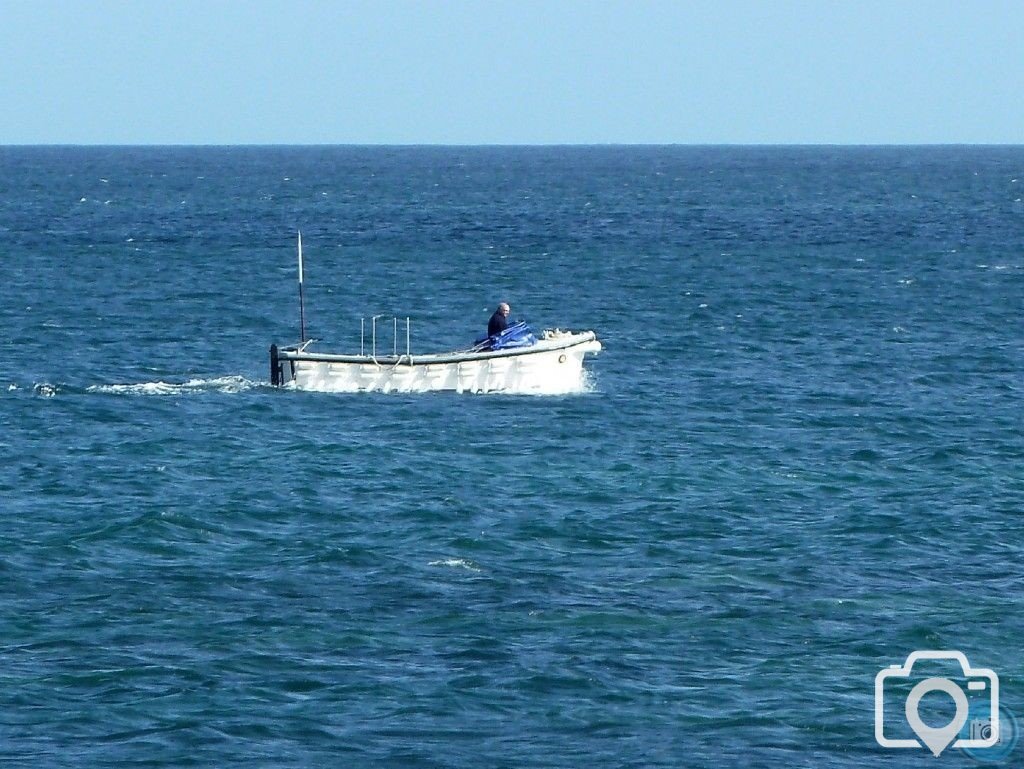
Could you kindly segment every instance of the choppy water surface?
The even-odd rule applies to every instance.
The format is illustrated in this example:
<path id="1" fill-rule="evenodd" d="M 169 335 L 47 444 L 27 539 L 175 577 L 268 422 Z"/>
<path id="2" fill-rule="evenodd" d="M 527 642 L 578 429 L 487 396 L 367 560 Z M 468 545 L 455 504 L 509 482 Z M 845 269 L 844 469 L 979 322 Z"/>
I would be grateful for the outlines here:
<path id="1" fill-rule="evenodd" d="M 1000 675 L 1003 706 L 1024 717 L 1022 337 L 1024 270 L 1024 150 L 1017 148 L 545 148 L 521 149 L 341 148 L 135 149 L 0 148 L 0 598 L 0 757 L 13 766 L 681 767 L 685 766 L 832 767 L 971 765 L 961 751 L 885 750 L 873 740 L 874 674 L 916 649 L 958 649 Z M 307 324 L 326 349 L 358 349 L 360 316 L 411 315 L 414 352 L 458 347 L 480 334 L 499 299 L 537 327 L 594 328 L 604 343 L 589 393 L 564 397 L 351 395 L 277 391 L 268 385 L 267 346 L 298 337 L 293 234 L 301 226 L 305 242 Z"/>

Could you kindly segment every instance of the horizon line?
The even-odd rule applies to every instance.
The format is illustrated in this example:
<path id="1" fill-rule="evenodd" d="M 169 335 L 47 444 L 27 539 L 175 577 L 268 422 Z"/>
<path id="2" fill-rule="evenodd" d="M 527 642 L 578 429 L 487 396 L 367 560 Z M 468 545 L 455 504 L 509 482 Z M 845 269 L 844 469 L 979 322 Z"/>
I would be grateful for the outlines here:
<path id="1" fill-rule="evenodd" d="M 135 142 L 130 143 L 76 142 L 6 143 L 0 142 L 0 149 L 19 148 L 264 148 L 619 148 L 657 148 L 676 147 L 699 148 L 859 148 L 998 147 L 1005 148 L 1024 147 L 1024 142 L 911 142 L 907 143 L 885 142 L 654 142 L 562 142 L 540 143 L 445 143 L 435 142 L 401 143 L 348 142 L 328 143 L 296 142 L 185 143 Z"/>

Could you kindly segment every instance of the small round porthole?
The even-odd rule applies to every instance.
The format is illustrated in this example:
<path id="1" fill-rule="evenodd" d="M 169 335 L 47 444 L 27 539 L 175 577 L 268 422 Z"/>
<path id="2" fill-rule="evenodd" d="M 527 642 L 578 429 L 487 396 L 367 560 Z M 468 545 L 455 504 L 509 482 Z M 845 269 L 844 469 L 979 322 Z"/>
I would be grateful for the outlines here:
<path id="1" fill-rule="evenodd" d="M 559 364 L 560 363 L 565 363 L 566 361 L 566 356 L 565 354 L 561 354 L 558 359 Z"/>

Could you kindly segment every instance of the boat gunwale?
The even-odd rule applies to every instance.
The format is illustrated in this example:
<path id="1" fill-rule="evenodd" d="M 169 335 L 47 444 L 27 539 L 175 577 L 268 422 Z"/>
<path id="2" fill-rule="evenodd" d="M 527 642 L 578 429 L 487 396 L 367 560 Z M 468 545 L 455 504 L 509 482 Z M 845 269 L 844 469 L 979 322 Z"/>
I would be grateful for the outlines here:
<path id="1" fill-rule="evenodd" d="M 425 366 L 526 356 L 571 349 L 575 347 L 597 341 L 595 332 L 589 331 L 561 338 L 543 339 L 528 347 L 499 350 L 488 350 L 476 352 L 469 350 L 454 351 L 447 353 L 434 353 L 418 355 L 389 355 L 383 356 L 302 352 L 297 346 L 279 348 L 278 355 L 280 359 L 295 362 L 311 362 L 360 364 L 365 365 L 414 366 Z"/>

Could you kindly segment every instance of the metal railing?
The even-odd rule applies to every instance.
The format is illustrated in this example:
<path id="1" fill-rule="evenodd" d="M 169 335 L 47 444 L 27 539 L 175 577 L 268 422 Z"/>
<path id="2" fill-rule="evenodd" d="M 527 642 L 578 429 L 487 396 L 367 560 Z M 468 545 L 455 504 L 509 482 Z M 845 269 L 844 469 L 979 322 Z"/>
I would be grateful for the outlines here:
<path id="1" fill-rule="evenodd" d="M 370 356 L 376 363 L 377 353 L 377 323 L 378 319 L 390 317 L 385 315 L 376 315 L 371 317 L 371 351 Z M 405 356 L 411 359 L 411 324 L 410 317 L 405 317 L 405 335 L 406 347 Z M 393 356 L 398 359 L 398 348 L 399 318 L 395 316 L 390 316 L 393 321 Z M 365 357 L 365 316 L 360 321 L 361 334 L 360 349 L 360 355 Z"/>

